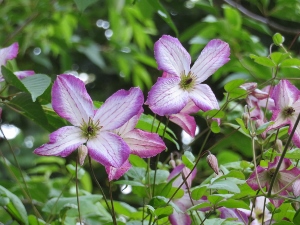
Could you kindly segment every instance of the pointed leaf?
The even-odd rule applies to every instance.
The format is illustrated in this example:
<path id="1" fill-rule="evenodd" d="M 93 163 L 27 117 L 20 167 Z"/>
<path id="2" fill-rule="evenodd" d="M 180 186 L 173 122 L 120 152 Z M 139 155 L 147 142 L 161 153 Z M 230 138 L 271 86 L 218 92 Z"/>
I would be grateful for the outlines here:
<path id="1" fill-rule="evenodd" d="M 78 9 L 82 12 L 89 6 L 98 1 L 99 0 L 74 0 L 74 1 L 76 4 Z"/>
<path id="2" fill-rule="evenodd" d="M 22 91 L 27 92 L 28 92 L 28 91 L 24 85 L 17 77 L 14 73 L 5 67 L 3 66 L 1 66 L 1 71 L 6 82 L 11 85 Z"/>

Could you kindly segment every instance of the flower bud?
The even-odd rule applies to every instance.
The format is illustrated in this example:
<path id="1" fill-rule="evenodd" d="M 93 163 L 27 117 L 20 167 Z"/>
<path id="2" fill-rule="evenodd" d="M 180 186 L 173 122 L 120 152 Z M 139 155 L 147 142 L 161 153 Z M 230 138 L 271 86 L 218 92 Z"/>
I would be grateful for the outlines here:
<path id="1" fill-rule="evenodd" d="M 79 160 L 79 164 L 82 166 L 86 157 L 88 153 L 88 150 L 86 146 L 84 145 L 80 145 L 78 148 Z"/>
<path id="2" fill-rule="evenodd" d="M 283 150 L 283 145 L 281 140 L 279 139 L 277 139 L 275 144 L 277 151 L 277 152 L 281 153 Z"/>
<path id="3" fill-rule="evenodd" d="M 214 171 L 218 176 L 219 173 L 218 163 L 217 159 L 213 154 L 209 153 L 206 159 L 209 165 Z"/>

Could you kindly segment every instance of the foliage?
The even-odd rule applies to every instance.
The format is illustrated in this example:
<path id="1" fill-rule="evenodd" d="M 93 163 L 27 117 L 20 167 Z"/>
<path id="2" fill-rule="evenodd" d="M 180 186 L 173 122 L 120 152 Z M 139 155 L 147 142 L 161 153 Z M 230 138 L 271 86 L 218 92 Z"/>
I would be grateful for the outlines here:
<path id="1" fill-rule="evenodd" d="M 300 150 L 293 138 L 297 135 L 297 122 L 275 127 L 272 115 L 273 109 L 263 108 L 264 121 L 258 123 L 252 116 L 256 108 L 250 105 L 249 97 L 254 95 L 254 89 L 247 89 L 244 85 L 251 82 L 257 83 L 255 90 L 277 85 L 284 79 L 299 87 L 299 1 L 267 0 L 235 1 L 188 0 L 113 0 L 109 1 L 91 0 L 16 0 L 11 1 L 0 1 L 0 48 L 4 48 L 15 42 L 19 42 L 19 53 L 17 59 L 2 62 L 0 57 L 1 73 L 5 80 L 0 83 L 1 129 L 0 150 L 1 156 L 0 207 L 0 222 L 7 224 L 102 224 L 174 224 L 171 217 L 176 213 L 190 217 L 192 224 L 248 224 L 248 220 L 243 222 L 235 217 L 222 214 L 241 209 L 256 211 L 255 203 L 259 196 L 266 196 L 272 202 L 263 204 L 264 211 L 255 218 L 255 213 L 248 217 L 250 222 L 260 217 L 260 224 L 270 215 L 273 224 L 300 224 L 298 173 L 286 188 L 279 185 L 288 194 L 272 193 L 268 185 L 255 189 L 248 183 L 257 168 L 267 169 L 277 156 L 291 161 L 288 171 L 299 169 Z M 205 83 L 211 87 L 219 102 L 220 108 L 193 113 L 199 132 L 187 142 L 181 137 L 182 129 L 165 118 L 153 114 L 146 104 L 136 127 L 144 131 L 156 133 L 166 142 L 167 149 L 156 157 L 147 159 L 131 154 L 129 158 L 131 168 L 120 180 L 108 181 L 104 166 L 88 158 L 83 166 L 78 166 L 77 151 L 65 158 L 50 156 L 39 156 L 32 154 L 34 149 L 49 141 L 49 133 L 70 124 L 53 110 L 51 91 L 57 75 L 65 73 L 73 74 L 83 80 L 96 108 L 118 89 L 128 89 L 132 86 L 139 86 L 146 96 L 156 79 L 162 75 L 162 71 L 157 70 L 157 63 L 153 53 L 154 43 L 164 34 L 175 35 L 186 48 L 194 63 L 204 46 L 212 39 L 221 39 L 229 44 L 231 53 L 229 62 L 214 73 Z M 34 70 L 36 74 L 19 80 L 15 73 L 20 70 Z M 20 134 L 11 139 L 6 130 L 9 125 L 14 125 Z M 210 160 L 206 162 L 204 158 L 211 153 L 216 156 L 217 162 Z M 178 172 L 177 165 L 183 165 L 185 169 Z M 268 90 L 268 98 L 273 94 Z M 283 203 L 276 205 L 279 200 Z"/>

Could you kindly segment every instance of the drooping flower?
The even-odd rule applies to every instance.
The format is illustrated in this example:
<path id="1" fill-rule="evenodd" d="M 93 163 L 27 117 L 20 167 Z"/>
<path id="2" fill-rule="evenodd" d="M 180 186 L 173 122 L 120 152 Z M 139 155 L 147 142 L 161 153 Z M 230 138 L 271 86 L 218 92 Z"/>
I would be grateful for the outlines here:
<path id="1" fill-rule="evenodd" d="M 288 169 L 292 164 L 291 160 L 284 158 L 279 170 L 272 188 L 272 193 L 276 193 L 285 187 L 286 189 L 280 192 L 279 194 L 284 196 L 288 195 L 288 190 L 289 192 L 293 191 L 292 186 L 294 180 L 300 173 L 300 169 L 294 167 L 288 170 Z M 257 169 L 257 176 L 255 170 L 246 181 L 249 186 L 254 190 L 260 190 L 259 182 L 262 188 L 266 187 L 267 191 L 269 190 L 271 181 L 273 177 L 280 158 L 278 155 L 273 162 L 269 162 L 267 169 L 257 165 L 256 171 Z M 283 200 L 275 198 L 270 200 L 276 207 L 282 204 Z M 258 181 L 257 179 L 258 176 Z"/>
<path id="2" fill-rule="evenodd" d="M 16 42 L 14 43 L 8 47 L 0 49 L 0 82 L 4 81 L 4 78 L 1 72 L 1 66 L 5 66 L 8 60 L 11 60 L 17 57 L 19 46 L 17 42 Z M 26 77 L 34 74 L 34 71 L 18 71 L 13 73 L 20 79 L 22 79 Z"/>
<path id="3" fill-rule="evenodd" d="M 188 53 L 181 44 L 178 39 L 164 34 L 155 44 L 154 49 L 154 54 L 158 65 L 158 69 L 162 70 L 168 75 L 166 76 L 160 77 L 150 90 L 146 103 L 153 112 L 161 116 L 175 114 L 179 113 L 183 109 L 190 99 L 194 102 L 197 107 L 204 111 L 212 109 L 218 109 L 219 107 L 217 99 L 209 86 L 202 83 L 218 69 L 229 61 L 230 50 L 228 44 L 218 39 L 211 40 L 203 50 L 190 70 L 191 59 Z"/>
<path id="4" fill-rule="evenodd" d="M 271 120 L 275 123 L 269 127 L 268 131 L 272 129 L 277 129 L 286 125 L 289 125 L 288 133 L 291 134 L 295 123 L 300 112 L 300 90 L 299 90 L 287 80 L 281 80 L 274 88 L 272 93 L 272 97 L 275 103 L 275 108 L 271 111 L 273 112 Z M 292 138 L 294 144 L 298 147 L 300 147 L 300 126 L 298 125 Z"/>
<path id="5" fill-rule="evenodd" d="M 132 88 L 128 91 L 124 90 L 119 90 L 107 99 L 99 109 L 95 109 L 92 100 L 86 90 L 84 83 L 79 79 L 73 76 L 64 74 L 58 76 L 53 85 L 52 92 L 52 104 L 53 108 L 58 115 L 70 122 L 74 126 L 65 126 L 50 134 L 50 142 L 34 150 L 34 153 L 41 155 L 49 155 L 66 157 L 83 144 L 87 146 L 89 156 L 105 166 L 121 167 L 128 158 L 130 152 L 130 148 L 122 138 L 112 131 L 123 125 L 131 118 L 138 113 L 143 102 L 143 94 L 139 88 Z"/>
<path id="6" fill-rule="evenodd" d="M 142 105 L 138 114 L 134 116 L 127 122 L 123 126 L 113 131 L 118 135 L 126 142 L 130 149 L 130 153 L 141 157 L 142 158 L 147 158 L 152 157 L 160 153 L 166 148 L 165 144 L 158 134 L 154 133 L 147 132 L 139 129 L 135 129 L 135 127 L 139 119 L 139 118 L 143 111 Z M 108 180 L 114 180 L 118 179 L 130 169 L 131 165 L 128 160 L 120 167 L 116 168 L 112 166 L 106 166 L 106 170 L 108 174 Z"/>

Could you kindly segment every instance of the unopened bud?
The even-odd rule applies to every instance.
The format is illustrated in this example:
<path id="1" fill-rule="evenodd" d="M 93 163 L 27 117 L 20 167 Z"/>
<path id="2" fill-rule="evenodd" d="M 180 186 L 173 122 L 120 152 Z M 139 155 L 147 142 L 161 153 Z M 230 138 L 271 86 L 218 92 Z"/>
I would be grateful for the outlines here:
<path id="1" fill-rule="evenodd" d="M 277 139 L 275 145 L 278 152 L 281 153 L 283 149 L 283 145 L 281 140 L 279 139 Z"/>
<path id="2" fill-rule="evenodd" d="M 245 127 L 248 128 L 248 124 L 250 119 L 248 106 L 246 105 L 245 104 L 244 111 L 244 112 L 242 116 Z"/>
<path id="3" fill-rule="evenodd" d="M 175 160 L 173 159 L 172 158 L 169 162 L 169 165 L 173 168 L 177 167 L 176 166 Z"/>
<path id="4" fill-rule="evenodd" d="M 182 160 L 178 159 L 175 160 L 177 161 L 175 161 L 177 166 L 182 164 Z"/>
<path id="5" fill-rule="evenodd" d="M 79 160 L 79 164 L 82 166 L 86 157 L 88 153 L 88 150 L 86 146 L 84 145 L 80 145 L 78 148 Z"/>
<path id="6" fill-rule="evenodd" d="M 207 161 L 209 165 L 214 171 L 217 175 L 219 174 L 218 161 L 217 159 L 213 154 L 209 153 L 206 159 L 207 159 Z"/>

